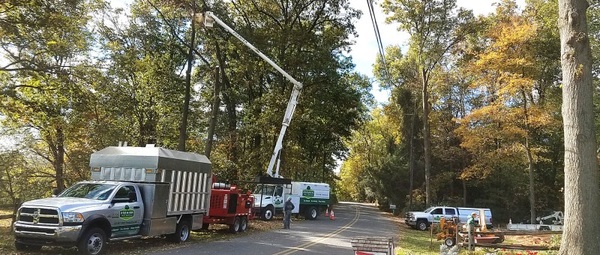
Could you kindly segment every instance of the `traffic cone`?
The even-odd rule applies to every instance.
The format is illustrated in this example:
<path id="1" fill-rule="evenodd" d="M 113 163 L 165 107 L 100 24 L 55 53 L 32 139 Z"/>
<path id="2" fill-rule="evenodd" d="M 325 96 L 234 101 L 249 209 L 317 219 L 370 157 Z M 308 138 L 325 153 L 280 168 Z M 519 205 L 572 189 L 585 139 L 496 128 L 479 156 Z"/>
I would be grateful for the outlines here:
<path id="1" fill-rule="evenodd" d="M 326 208 L 325 215 L 325 217 L 329 217 L 329 208 Z"/>
<path id="2" fill-rule="evenodd" d="M 335 220 L 334 212 L 332 209 L 329 216 L 330 218 L 330 220 Z"/>

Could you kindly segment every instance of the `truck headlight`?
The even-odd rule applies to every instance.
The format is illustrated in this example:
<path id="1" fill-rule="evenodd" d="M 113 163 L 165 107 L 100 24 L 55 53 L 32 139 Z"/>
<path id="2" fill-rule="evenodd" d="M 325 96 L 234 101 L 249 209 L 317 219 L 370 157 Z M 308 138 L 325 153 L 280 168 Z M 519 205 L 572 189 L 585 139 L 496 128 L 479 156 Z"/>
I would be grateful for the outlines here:
<path id="1" fill-rule="evenodd" d="M 85 220 L 82 214 L 81 213 L 71 212 L 62 212 L 63 222 L 68 223 L 80 223 L 84 221 Z"/>

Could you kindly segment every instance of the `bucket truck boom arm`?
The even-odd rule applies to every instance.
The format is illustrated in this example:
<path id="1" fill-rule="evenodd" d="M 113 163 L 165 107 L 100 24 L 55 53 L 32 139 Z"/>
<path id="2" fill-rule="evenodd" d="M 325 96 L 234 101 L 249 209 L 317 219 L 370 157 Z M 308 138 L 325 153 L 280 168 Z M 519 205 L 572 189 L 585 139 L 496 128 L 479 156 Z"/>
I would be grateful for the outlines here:
<path id="1" fill-rule="evenodd" d="M 282 146 L 283 138 L 293 116 L 297 104 L 297 100 L 303 86 L 302 84 L 296 80 L 260 51 L 240 35 L 211 12 L 208 11 L 204 13 L 204 25 L 207 27 L 212 27 L 212 22 L 216 22 L 257 54 L 290 81 L 294 85 L 285 113 L 281 129 L 267 170 L 267 174 L 272 177 L 280 177 L 278 166 L 276 173 L 273 175 L 273 168 L 279 156 Z"/>

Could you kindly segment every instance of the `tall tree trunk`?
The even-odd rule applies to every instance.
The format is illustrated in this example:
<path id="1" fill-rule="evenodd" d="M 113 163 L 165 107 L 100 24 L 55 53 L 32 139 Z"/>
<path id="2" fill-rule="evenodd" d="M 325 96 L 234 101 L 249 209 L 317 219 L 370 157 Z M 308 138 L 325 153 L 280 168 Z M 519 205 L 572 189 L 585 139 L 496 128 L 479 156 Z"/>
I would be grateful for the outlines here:
<path id="1" fill-rule="evenodd" d="M 219 80 L 220 72 L 220 67 L 215 68 L 215 81 L 213 97 L 212 111 L 208 131 L 207 141 L 205 149 L 205 155 L 210 159 L 211 150 L 212 150 L 214 132 L 215 130 L 217 120 L 220 104 L 220 97 L 219 99 L 220 91 L 220 84 Z"/>
<path id="2" fill-rule="evenodd" d="M 196 30 L 196 22 L 191 22 L 190 46 L 189 46 L 187 58 L 187 65 L 186 74 L 184 102 L 182 109 L 182 117 L 179 129 L 178 151 L 186 151 L 187 129 L 189 110 L 189 106 L 191 98 L 191 80 L 192 70 L 194 59 L 195 38 Z M 193 9 L 192 20 L 195 20 L 196 16 L 196 8 L 195 1 L 193 1 Z"/>
<path id="3" fill-rule="evenodd" d="M 56 144 L 54 147 L 54 153 L 55 159 L 54 157 L 53 167 L 55 171 L 55 177 L 58 191 L 63 191 L 65 187 L 64 182 L 64 157 L 65 153 L 64 142 L 64 132 L 61 126 L 56 129 Z"/>
<path id="4" fill-rule="evenodd" d="M 523 100 L 523 109 L 525 120 L 525 128 L 526 134 L 525 141 L 525 145 L 524 145 L 528 162 L 528 168 L 529 190 L 530 216 L 530 222 L 534 223 L 536 219 L 535 198 L 535 189 L 534 166 L 533 157 L 531 148 L 530 143 L 530 130 L 528 110 L 528 103 L 527 105 L 528 99 L 527 94 L 522 88 L 521 93 Z"/>
<path id="5" fill-rule="evenodd" d="M 227 127 L 228 135 L 227 156 L 227 160 L 234 163 L 233 165 L 238 163 L 238 150 L 239 146 L 238 143 L 237 120 L 236 102 L 230 80 L 225 75 L 224 69 L 221 76 L 222 84 L 224 89 L 223 94 L 223 102 L 224 102 L 227 115 Z M 233 167 L 228 167 L 226 172 L 232 175 L 237 170 Z"/>
<path id="6" fill-rule="evenodd" d="M 589 5 L 587 0 L 559 0 L 559 29 L 561 41 L 561 59 L 563 79 L 563 95 L 562 114 L 563 118 L 565 151 L 564 159 L 565 185 L 564 189 L 565 197 L 565 224 L 561 240 L 560 255 L 573 254 L 597 254 L 600 249 L 600 221 L 594 220 L 600 208 L 599 175 L 597 165 L 594 119 L 592 73 L 591 74 L 592 58 L 586 20 L 586 11 Z"/>
<path id="7" fill-rule="evenodd" d="M 416 118 L 417 110 L 418 106 L 416 98 L 415 100 L 415 104 L 413 108 L 413 112 L 411 118 L 410 140 L 409 169 L 409 176 L 410 180 L 409 189 L 409 210 L 412 210 L 413 195 L 414 183 L 414 174 L 416 162 L 415 157 L 415 146 L 414 142 Z"/>
<path id="8" fill-rule="evenodd" d="M 463 204 L 461 205 L 466 206 L 467 204 L 467 189 L 466 180 L 462 180 L 463 197 L 462 198 L 463 201 L 462 202 Z"/>
<path id="9" fill-rule="evenodd" d="M 4 176 L 6 177 L 5 190 L 5 191 L 11 199 L 13 211 L 11 219 L 11 225 L 16 221 L 16 217 L 19 207 L 20 209 L 21 204 L 21 200 L 18 196 L 13 187 L 13 177 L 10 172 L 11 167 L 10 166 L 8 167 L 4 167 Z"/>
<path id="10" fill-rule="evenodd" d="M 535 188 L 534 169 L 534 165 L 533 158 L 531 150 L 529 143 L 529 137 L 526 137 L 525 146 L 528 162 L 528 166 L 529 188 L 529 192 L 530 214 L 530 222 L 534 223 L 536 219 L 535 198 Z"/>
<path id="11" fill-rule="evenodd" d="M 429 114 L 429 109 L 430 109 L 428 97 L 429 97 L 428 88 L 428 73 L 426 69 L 422 68 L 421 72 L 422 78 L 422 86 L 423 108 L 423 128 L 424 150 L 425 176 L 426 202 L 426 207 L 429 207 L 431 203 L 430 188 L 431 155 L 430 146 L 430 137 Z"/>

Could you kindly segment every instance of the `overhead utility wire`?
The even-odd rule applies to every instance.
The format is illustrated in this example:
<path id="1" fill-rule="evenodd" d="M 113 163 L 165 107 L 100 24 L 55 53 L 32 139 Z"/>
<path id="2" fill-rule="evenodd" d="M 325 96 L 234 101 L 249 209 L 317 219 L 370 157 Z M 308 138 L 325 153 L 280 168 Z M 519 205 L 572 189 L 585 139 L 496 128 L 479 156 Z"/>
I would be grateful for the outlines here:
<path id="1" fill-rule="evenodd" d="M 391 77 L 390 76 L 388 70 L 387 64 L 385 58 L 385 53 L 381 38 L 380 33 L 375 15 L 373 4 L 373 0 L 367 0 L 367 3 L 369 10 L 370 15 L 374 30 L 377 43 L 378 47 L 379 53 L 380 54 L 385 76 L 389 83 Z"/>

